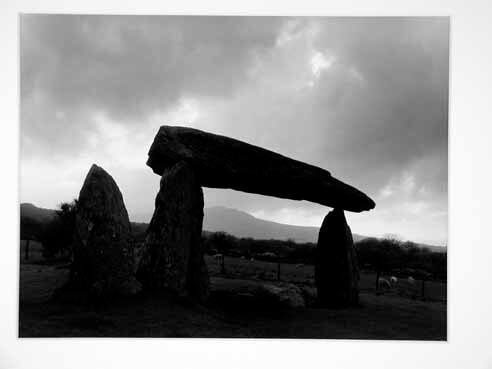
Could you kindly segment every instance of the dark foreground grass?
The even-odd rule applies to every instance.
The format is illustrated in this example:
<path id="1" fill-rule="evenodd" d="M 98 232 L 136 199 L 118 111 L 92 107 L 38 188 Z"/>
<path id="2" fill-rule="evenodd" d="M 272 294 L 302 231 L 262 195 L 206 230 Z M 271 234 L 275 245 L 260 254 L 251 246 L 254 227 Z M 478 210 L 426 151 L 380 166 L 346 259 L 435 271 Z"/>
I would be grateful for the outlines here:
<path id="1" fill-rule="evenodd" d="M 311 308 L 286 310 L 263 305 L 245 307 L 241 302 L 224 300 L 224 296 L 212 295 L 207 305 L 198 305 L 176 299 L 171 296 L 140 296 L 103 305 L 68 302 L 50 299 L 51 292 L 66 281 L 68 271 L 61 266 L 23 264 L 21 268 L 21 279 L 19 321 L 19 337 L 180 337 L 305 338 L 356 339 L 433 340 L 446 340 L 446 302 L 416 300 L 395 294 L 377 295 L 372 291 L 364 290 L 360 295 L 361 306 L 347 309 L 333 309 Z"/>

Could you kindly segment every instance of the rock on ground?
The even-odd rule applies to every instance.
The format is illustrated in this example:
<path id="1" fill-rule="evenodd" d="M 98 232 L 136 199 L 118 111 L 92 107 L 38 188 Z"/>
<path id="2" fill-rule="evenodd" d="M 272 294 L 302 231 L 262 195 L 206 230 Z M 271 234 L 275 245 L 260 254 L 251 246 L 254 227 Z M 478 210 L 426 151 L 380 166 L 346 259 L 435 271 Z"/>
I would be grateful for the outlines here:
<path id="1" fill-rule="evenodd" d="M 272 151 L 227 137 L 213 134 L 190 128 L 182 127 L 162 126 L 158 132 L 150 149 L 147 163 L 155 173 L 162 175 L 164 171 L 183 159 L 192 166 L 202 186 L 217 188 L 225 188 L 271 196 L 296 200 L 305 200 L 336 208 L 357 212 L 369 210 L 375 207 L 374 201 L 357 189 L 334 178 L 328 171 L 281 155 Z"/>
<path id="2" fill-rule="evenodd" d="M 155 201 L 155 210 L 148 229 L 141 262 L 137 275 L 146 289 L 155 290 L 165 289 L 173 291 L 181 296 L 187 296 L 201 300 L 205 300 L 208 296 L 209 278 L 203 255 L 201 238 L 203 215 L 203 192 L 194 171 L 184 162 L 180 162 L 170 168 L 165 170 L 162 176 L 159 192 Z"/>
<path id="3" fill-rule="evenodd" d="M 134 276 L 134 266 L 130 224 L 127 211 L 125 207 L 122 195 L 114 179 L 103 169 L 96 165 L 92 165 L 81 189 L 76 209 L 76 216 L 73 246 L 73 264 L 71 270 L 71 282 L 99 296 L 120 295 L 131 295 L 136 293 L 140 290 L 141 286 Z"/>
<path id="4" fill-rule="evenodd" d="M 355 250 L 353 244 L 352 233 L 346 221 L 343 210 L 339 209 L 334 209 L 325 217 L 319 232 L 319 237 L 317 245 L 315 272 L 315 278 L 317 289 L 317 301 L 319 305 L 330 307 L 341 307 L 355 305 L 358 303 L 359 288 L 358 286 L 360 277 Z"/>
<path id="5" fill-rule="evenodd" d="M 254 305 L 255 308 L 302 308 L 306 306 L 303 296 L 303 291 L 295 285 L 287 282 L 272 283 L 241 279 L 233 279 L 218 277 L 211 278 L 211 293 L 242 305 Z"/>

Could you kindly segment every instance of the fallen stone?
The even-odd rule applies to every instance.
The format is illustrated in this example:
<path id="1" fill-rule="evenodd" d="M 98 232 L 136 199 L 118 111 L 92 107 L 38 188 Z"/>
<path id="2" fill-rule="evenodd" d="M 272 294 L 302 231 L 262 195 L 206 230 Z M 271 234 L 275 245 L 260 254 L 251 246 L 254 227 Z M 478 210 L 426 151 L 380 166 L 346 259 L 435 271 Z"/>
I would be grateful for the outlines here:
<path id="1" fill-rule="evenodd" d="M 302 308 L 306 306 L 302 290 L 295 285 L 287 282 L 272 283 L 241 279 L 233 279 L 218 277 L 213 277 L 211 280 L 211 294 L 227 300 L 261 309 L 276 308 Z"/>
<path id="2" fill-rule="evenodd" d="M 139 269 L 137 273 L 138 278 L 143 282 L 145 288 L 151 290 L 170 290 L 183 297 L 191 297 L 202 301 L 208 297 L 208 290 L 209 284 L 208 273 L 204 259 L 201 239 L 203 215 L 203 192 L 193 170 L 184 162 L 180 162 L 165 170 L 162 176 L 160 188 L 155 201 L 155 210 L 148 228 Z"/>
<path id="3" fill-rule="evenodd" d="M 280 285 L 275 285 L 265 284 L 261 286 L 261 292 L 272 296 L 276 298 L 280 305 L 291 308 L 296 308 L 305 307 L 305 302 L 302 291 L 300 288 L 293 284 L 288 283 L 284 283 Z"/>
<path id="4" fill-rule="evenodd" d="M 325 217 L 319 232 L 319 236 L 316 253 L 315 278 L 317 290 L 317 302 L 320 306 L 333 307 L 344 307 L 358 304 L 359 286 L 359 278 L 360 278 L 356 255 L 353 243 L 352 233 L 346 221 L 343 210 L 339 209 L 334 209 Z"/>
<path id="5" fill-rule="evenodd" d="M 317 296 L 317 294 L 316 287 L 308 286 L 310 285 L 302 284 L 304 285 L 300 285 L 300 287 L 306 306 L 312 306 L 316 304 Z"/>
<path id="6" fill-rule="evenodd" d="M 118 295 L 131 295 L 137 293 L 141 288 L 140 283 L 135 279 L 133 271 L 134 266 L 130 223 L 120 190 L 112 177 L 103 169 L 96 165 L 92 165 L 81 188 L 76 209 L 76 216 L 73 246 L 73 261 L 71 269 L 71 282 L 93 294 L 106 297 L 113 294 Z"/>
<path id="7" fill-rule="evenodd" d="M 159 130 L 150 149 L 147 164 L 159 175 L 183 159 L 191 166 L 197 175 L 200 186 L 216 188 L 224 188 L 295 200 L 305 200 L 336 208 L 357 212 L 373 209 L 375 205 L 374 201 L 357 189 L 336 179 L 326 170 L 286 157 L 274 152 L 224 136 L 217 135 L 186 127 L 162 126 Z"/>

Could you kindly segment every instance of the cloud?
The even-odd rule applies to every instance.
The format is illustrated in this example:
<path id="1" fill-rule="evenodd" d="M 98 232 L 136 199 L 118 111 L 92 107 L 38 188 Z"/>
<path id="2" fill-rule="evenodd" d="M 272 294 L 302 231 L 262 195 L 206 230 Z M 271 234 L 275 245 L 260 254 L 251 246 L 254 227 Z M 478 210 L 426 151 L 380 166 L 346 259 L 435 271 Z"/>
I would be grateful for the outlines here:
<path id="1" fill-rule="evenodd" d="M 447 18 L 348 18 L 93 16 L 25 16 L 21 17 L 21 110 L 22 164 L 38 173 L 34 167 L 40 163 L 47 173 L 57 173 L 72 183 L 76 166 L 85 174 L 86 161 L 106 163 L 119 178 L 130 213 L 143 214 L 150 212 L 157 187 L 150 171 L 145 167 L 146 153 L 160 124 L 186 125 L 240 139 L 327 169 L 335 176 L 361 189 L 377 201 L 376 210 L 366 214 L 349 215 L 352 226 L 357 233 L 377 234 L 398 233 L 408 238 L 445 241 L 447 229 L 447 151 L 449 22 Z M 308 225 L 319 225 L 328 209 L 318 205 L 223 190 L 205 189 L 206 205 L 224 205 L 260 214 L 268 219 Z M 25 184 L 22 191 L 53 202 L 56 191 L 33 190 L 33 185 Z"/>
<path id="2" fill-rule="evenodd" d="M 248 65 L 257 53 L 273 45 L 282 20 L 277 18 L 265 18 L 261 23 L 246 17 L 195 17 L 48 15 L 22 15 L 21 20 L 21 91 L 23 136 L 50 144 L 54 144 L 68 150 L 73 144 L 83 144 L 84 134 L 96 125 L 87 114 L 95 111 L 103 113 L 122 124 L 144 121 L 152 114 L 166 110 L 188 94 L 221 97 L 233 94 L 248 76 Z M 57 111 L 64 110 L 63 119 L 57 119 Z M 68 139 L 72 145 L 63 145 Z"/>

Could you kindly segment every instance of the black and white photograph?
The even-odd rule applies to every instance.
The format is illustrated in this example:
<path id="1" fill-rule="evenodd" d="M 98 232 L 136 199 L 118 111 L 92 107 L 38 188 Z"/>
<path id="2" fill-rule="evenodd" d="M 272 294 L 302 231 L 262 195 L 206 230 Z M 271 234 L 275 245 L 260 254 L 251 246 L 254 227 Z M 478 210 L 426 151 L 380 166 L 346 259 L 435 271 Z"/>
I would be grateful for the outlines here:
<path id="1" fill-rule="evenodd" d="M 329 1 L 252 0 L 240 2 L 220 0 L 154 0 L 124 1 L 4 0 L 0 6 L 0 122 L 0 204 L 0 369 L 143 369 L 161 367 L 176 369 L 385 369 L 492 369 L 492 250 L 490 246 L 492 197 L 492 108 L 492 4 L 486 0 L 373 0 Z"/>
<path id="2" fill-rule="evenodd" d="M 378 17 L 20 14 L 19 19 L 20 94 L 19 221 L 19 337 L 116 337 L 333 339 L 447 341 L 448 167 L 448 143 L 450 18 L 446 16 Z"/>

